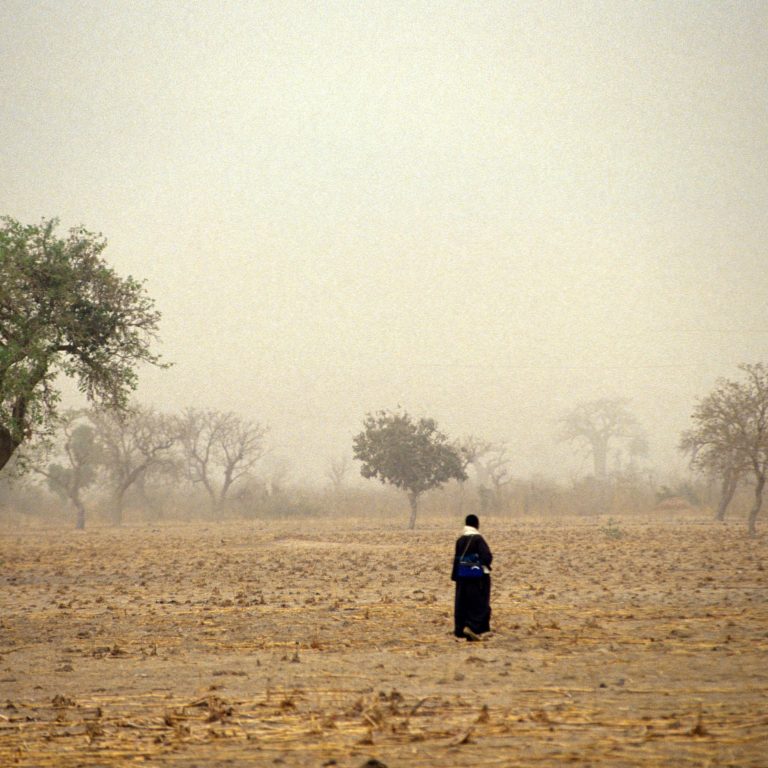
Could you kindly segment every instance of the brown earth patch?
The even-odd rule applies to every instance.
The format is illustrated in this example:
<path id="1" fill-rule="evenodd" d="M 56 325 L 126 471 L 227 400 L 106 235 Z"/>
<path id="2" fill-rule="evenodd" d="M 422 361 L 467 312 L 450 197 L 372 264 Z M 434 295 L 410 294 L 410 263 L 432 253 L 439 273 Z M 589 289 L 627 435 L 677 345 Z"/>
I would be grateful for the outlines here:
<path id="1" fill-rule="evenodd" d="M 288 524 L 243 523 L 41 532 L 5 532 L 0 540 L 0 766 L 152 766 L 359 766 L 374 758 L 389 766 L 529 765 L 656 766 L 765 766 L 768 740 L 768 617 L 765 538 L 747 539 L 742 527 L 689 520 L 646 523 L 622 520 L 606 529 L 598 522 L 546 523 L 489 520 L 483 529 L 494 551 L 493 635 L 482 643 L 467 643 L 451 637 L 452 587 L 447 575 L 456 527 L 437 522 L 415 532 L 343 522 Z"/>

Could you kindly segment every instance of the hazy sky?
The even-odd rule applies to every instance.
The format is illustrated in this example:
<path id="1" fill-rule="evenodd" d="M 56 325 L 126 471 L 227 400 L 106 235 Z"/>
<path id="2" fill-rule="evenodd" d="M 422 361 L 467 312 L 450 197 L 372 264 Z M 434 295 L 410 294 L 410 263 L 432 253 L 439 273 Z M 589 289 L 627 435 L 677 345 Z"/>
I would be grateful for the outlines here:
<path id="1" fill-rule="evenodd" d="M 233 410 L 270 424 L 276 453 L 291 457 L 294 478 L 321 476 L 329 457 L 346 453 L 366 411 L 402 405 L 415 414 L 433 415 L 451 436 L 469 433 L 509 443 L 516 474 L 588 470 L 553 441 L 555 419 L 580 399 L 625 395 L 648 432 L 656 462 L 683 466 L 674 449 L 694 403 L 721 376 L 735 376 L 737 363 L 768 359 L 768 2 L 223 2 L 0 0 L 0 211 L 31 223 L 46 215 L 103 232 L 111 242 L 106 255 L 120 272 L 142 277 L 163 314 L 161 350 L 174 369 L 143 372 L 139 398 L 168 410 L 188 405 Z"/>

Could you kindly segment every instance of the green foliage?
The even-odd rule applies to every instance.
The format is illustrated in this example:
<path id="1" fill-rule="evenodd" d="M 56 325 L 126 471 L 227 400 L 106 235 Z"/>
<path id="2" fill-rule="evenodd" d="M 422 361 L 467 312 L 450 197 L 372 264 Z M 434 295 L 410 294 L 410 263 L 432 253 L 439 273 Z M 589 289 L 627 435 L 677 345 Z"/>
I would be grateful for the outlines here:
<path id="1" fill-rule="evenodd" d="M 607 538 L 613 540 L 621 539 L 625 536 L 625 532 L 620 527 L 618 521 L 611 517 L 608 520 L 605 525 L 600 528 L 601 533 Z"/>
<path id="2" fill-rule="evenodd" d="M 159 358 L 150 352 L 150 344 L 155 338 L 160 315 L 140 282 L 130 277 L 120 278 L 101 256 L 107 244 L 103 237 L 76 227 L 63 237 L 56 235 L 57 219 L 44 220 L 38 225 L 24 225 L 8 217 L 0 217 L 0 468 L 24 440 L 49 428 L 56 416 L 59 394 L 53 383 L 59 373 L 75 379 L 79 388 L 90 401 L 110 407 L 123 408 L 137 381 L 135 366 L 142 361 L 160 365 Z"/>
<path id="3" fill-rule="evenodd" d="M 415 497 L 428 490 L 439 487 L 450 479 L 462 481 L 467 478 L 464 468 L 465 462 L 458 449 L 449 443 L 447 437 L 438 430 L 434 419 L 424 418 L 415 421 L 406 413 L 381 411 L 366 416 L 363 429 L 353 440 L 354 458 L 362 462 L 361 473 L 364 478 L 374 478 L 406 491 Z"/>

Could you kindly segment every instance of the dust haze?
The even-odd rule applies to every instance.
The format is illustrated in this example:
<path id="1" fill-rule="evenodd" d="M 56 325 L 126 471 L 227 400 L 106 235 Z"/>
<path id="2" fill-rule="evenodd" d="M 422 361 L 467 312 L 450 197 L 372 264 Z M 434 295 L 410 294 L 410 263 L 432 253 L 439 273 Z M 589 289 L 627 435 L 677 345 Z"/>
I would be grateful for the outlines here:
<path id="1" fill-rule="evenodd" d="M 755 526 L 766 478 L 765 447 L 749 478 L 736 450 L 695 477 L 678 446 L 696 403 L 740 365 L 765 361 L 768 338 L 768 2 L 756 2 L 346 1 L 3 0 L 0 4 L 0 213 L 31 225 L 45 216 L 107 236 L 105 256 L 119 275 L 140 278 L 162 314 L 158 351 L 172 368 L 141 368 L 134 421 L 65 410 L 83 404 L 73 383 L 62 382 L 67 466 L 38 458 L 32 483 L 0 488 L 0 763 L 29 768 L 122 765 L 342 766 L 590 765 L 765 765 L 768 628 L 765 511 Z M 407 494 L 361 478 L 351 450 L 366 414 L 381 408 L 434 419 L 450 439 L 475 448 L 442 491 L 425 492 L 415 530 L 405 532 Z M 478 643 L 452 635 L 451 550 L 467 512 L 479 512 L 493 557 L 492 630 Z M 561 440 L 564 416 L 592 400 L 612 403 L 637 440 L 623 454 Z M 228 445 L 251 445 L 235 469 L 220 445 L 214 484 L 193 448 L 215 432 Z"/>
<path id="2" fill-rule="evenodd" d="M 366 411 L 397 406 L 434 417 L 450 435 L 475 434 L 510 445 L 515 473 L 564 477 L 589 470 L 589 461 L 554 439 L 556 419 L 581 399 L 625 396 L 650 438 L 650 465 L 685 468 L 675 448 L 694 401 L 738 364 L 763 358 L 768 337 L 765 256 L 768 200 L 767 5 L 681 2 L 646 5 L 527 3 L 216 3 L 8 2 L 0 8 L 1 210 L 25 222 L 58 215 L 65 227 L 82 223 L 110 239 L 107 257 L 120 273 L 143 278 L 163 314 L 161 350 L 172 371 L 142 370 L 139 400 L 165 410 L 191 406 L 231 410 L 271 426 L 272 453 L 290 462 L 295 479 L 320 483 L 329 460 L 346 453 Z"/>

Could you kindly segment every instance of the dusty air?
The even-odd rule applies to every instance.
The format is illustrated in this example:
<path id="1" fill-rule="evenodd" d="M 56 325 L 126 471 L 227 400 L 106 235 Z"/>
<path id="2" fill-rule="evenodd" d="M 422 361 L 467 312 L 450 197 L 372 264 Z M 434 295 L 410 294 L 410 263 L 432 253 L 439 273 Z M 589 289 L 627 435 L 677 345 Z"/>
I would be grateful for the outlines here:
<path id="1" fill-rule="evenodd" d="M 2 95 L 0 186 L 0 764 L 24 768 L 127 765 L 394 768 L 429 766 L 765 765 L 768 625 L 765 487 L 768 470 L 768 271 L 768 120 L 763 95 L 768 69 L 768 4 L 672 4 L 385 2 L 28 2 L 6 0 L 0 8 Z"/>

